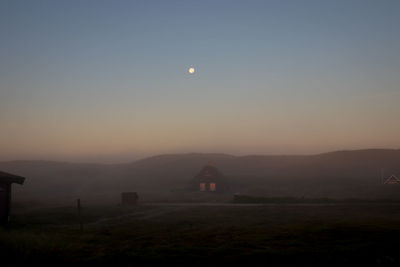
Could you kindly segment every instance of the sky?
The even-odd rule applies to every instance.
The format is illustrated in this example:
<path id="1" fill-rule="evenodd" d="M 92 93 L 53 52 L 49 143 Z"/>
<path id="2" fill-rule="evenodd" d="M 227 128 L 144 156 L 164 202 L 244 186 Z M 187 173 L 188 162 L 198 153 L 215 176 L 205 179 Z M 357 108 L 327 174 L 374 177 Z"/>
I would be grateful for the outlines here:
<path id="1" fill-rule="evenodd" d="M 146 156 L 169 153 L 215 152 L 239 155 L 256 154 L 312 154 L 336 150 L 371 148 L 400 148 L 400 1 L 379 0 L 293 1 L 280 0 L 272 1 L 115 1 L 36 1 L 2 0 L 0 6 L 0 160 L 29 159 L 112 162 L 127 161 Z M 187 72 L 190 67 L 196 68 L 194 75 Z"/>

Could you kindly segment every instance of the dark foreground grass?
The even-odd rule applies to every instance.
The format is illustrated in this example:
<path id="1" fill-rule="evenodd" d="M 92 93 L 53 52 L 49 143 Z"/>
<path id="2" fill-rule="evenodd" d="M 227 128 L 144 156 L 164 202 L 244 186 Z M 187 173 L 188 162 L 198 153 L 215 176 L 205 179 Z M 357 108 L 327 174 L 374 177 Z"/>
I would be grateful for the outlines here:
<path id="1" fill-rule="evenodd" d="M 256 266 L 311 266 L 336 266 L 346 264 L 370 266 L 398 266 L 400 261 L 400 205 L 366 204 L 364 205 L 278 205 L 256 206 L 139 206 L 134 208 L 112 207 L 91 207 L 84 209 L 84 231 L 80 232 L 75 209 L 71 208 L 46 209 L 16 213 L 11 227 L 0 231 L 0 250 L 2 261 L 10 265 L 44 264 L 73 265 L 143 266 L 172 264 L 190 266 L 206 265 L 211 266 L 241 265 Z"/>

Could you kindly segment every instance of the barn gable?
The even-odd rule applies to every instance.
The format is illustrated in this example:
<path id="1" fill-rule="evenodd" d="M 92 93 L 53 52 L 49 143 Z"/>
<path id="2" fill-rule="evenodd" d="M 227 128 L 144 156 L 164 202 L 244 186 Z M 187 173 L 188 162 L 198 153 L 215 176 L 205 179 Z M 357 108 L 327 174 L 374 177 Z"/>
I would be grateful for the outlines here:
<path id="1" fill-rule="evenodd" d="M 400 179 L 393 174 L 383 182 L 385 183 L 383 184 L 400 184 Z"/>

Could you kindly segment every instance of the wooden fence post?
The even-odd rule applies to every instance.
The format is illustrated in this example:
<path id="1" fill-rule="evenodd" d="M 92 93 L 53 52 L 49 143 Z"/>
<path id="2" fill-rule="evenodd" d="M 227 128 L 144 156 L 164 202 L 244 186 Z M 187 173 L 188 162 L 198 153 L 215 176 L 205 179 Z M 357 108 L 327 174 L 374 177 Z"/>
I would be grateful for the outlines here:
<path id="1" fill-rule="evenodd" d="M 77 205 L 78 213 L 78 217 L 80 226 L 80 230 L 82 233 L 83 229 L 83 222 L 82 218 L 81 205 L 80 199 L 77 199 Z"/>

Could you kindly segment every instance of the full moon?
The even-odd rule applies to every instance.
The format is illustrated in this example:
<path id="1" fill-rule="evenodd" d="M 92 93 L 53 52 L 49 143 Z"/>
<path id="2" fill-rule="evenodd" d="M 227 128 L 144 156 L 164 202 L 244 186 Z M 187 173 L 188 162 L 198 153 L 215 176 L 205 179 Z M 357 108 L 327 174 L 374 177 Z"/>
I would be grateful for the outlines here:
<path id="1" fill-rule="evenodd" d="M 193 67 L 190 67 L 188 71 L 190 74 L 194 74 L 195 70 Z"/>

